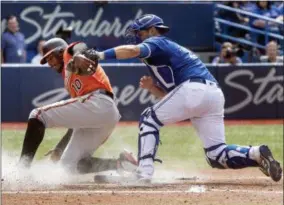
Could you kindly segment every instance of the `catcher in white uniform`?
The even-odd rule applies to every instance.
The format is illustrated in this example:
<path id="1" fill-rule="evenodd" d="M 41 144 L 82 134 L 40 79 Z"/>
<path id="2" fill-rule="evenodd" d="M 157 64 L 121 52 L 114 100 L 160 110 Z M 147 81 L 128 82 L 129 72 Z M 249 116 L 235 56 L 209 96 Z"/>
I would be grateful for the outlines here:
<path id="1" fill-rule="evenodd" d="M 137 181 L 150 181 L 154 173 L 154 161 L 156 161 L 156 153 L 158 149 L 160 136 L 160 128 L 165 125 L 189 119 L 191 120 L 192 124 L 203 144 L 206 159 L 211 167 L 222 169 L 239 169 L 249 167 L 258 167 L 265 175 L 269 176 L 275 181 L 279 181 L 282 176 L 282 169 L 278 161 L 274 159 L 271 151 L 267 145 L 253 146 L 246 146 L 227 144 L 225 138 L 225 129 L 223 116 L 225 99 L 223 93 L 216 80 L 201 61 L 194 53 L 162 35 L 170 30 L 159 16 L 151 14 L 147 14 L 135 20 L 128 28 L 125 35 L 131 44 L 120 46 L 106 50 L 102 52 L 97 52 L 97 58 L 104 60 L 111 59 L 119 59 L 140 58 L 146 65 L 151 75 L 150 77 L 145 77 L 141 79 L 141 86 L 149 91 L 154 95 L 161 99 L 158 103 L 146 109 L 141 115 L 139 124 L 138 145 L 138 153 L 139 167 L 136 173 Z M 135 73 L 135 66 L 133 70 Z"/>

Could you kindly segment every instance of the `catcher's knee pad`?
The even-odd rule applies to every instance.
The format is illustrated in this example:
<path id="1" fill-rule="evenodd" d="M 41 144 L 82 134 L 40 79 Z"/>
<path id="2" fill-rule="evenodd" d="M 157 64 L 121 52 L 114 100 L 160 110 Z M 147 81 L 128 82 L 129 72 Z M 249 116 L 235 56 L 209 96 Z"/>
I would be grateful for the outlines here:
<path id="1" fill-rule="evenodd" d="M 140 132 L 139 130 L 138 149 L 138 159 L 139 161 L 144 159 L 151 158 L 155 161 L 155 156 L 159 143 L 159 130 L 163 125 L 158 119 L 155 113 L 152 108 L 151 106 L 150 108 L 148 108 L 141 114 L 139 122 L 139 126 Z"/>
<path id="2" fill-rule="evenodd" d="M 207 161 L 211 167 L 216 168 L 222 169 L 229 168 L 234 169 L 238 169 L 246 167 L 251 167 L 258 166 L 258 163 L 254 160 L 250 159 L 249 155 L 249 151 L 251 147 L 247 146 L 230 145 L 224 144 L 226 143 L 222 143 L 205 149 L 206 157 Z"/>

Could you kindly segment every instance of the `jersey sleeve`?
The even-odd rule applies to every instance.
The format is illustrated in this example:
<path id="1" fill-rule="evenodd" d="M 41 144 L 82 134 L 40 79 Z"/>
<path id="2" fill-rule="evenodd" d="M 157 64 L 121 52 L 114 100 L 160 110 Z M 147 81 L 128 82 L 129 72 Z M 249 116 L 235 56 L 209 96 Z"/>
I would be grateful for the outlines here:
<path id="1" fill-rule="evenodd" d="M 152 56 L 156 55 L 157 51 L 158 53 L 159 48 L 157 42 L 156 42 L 152 39 L 147 40 L 149 39 L 146 40 L 138 45 L 138 46 L 140 49 L 140 56 L 138 57 L 143 58 L 148 58 Z"/>

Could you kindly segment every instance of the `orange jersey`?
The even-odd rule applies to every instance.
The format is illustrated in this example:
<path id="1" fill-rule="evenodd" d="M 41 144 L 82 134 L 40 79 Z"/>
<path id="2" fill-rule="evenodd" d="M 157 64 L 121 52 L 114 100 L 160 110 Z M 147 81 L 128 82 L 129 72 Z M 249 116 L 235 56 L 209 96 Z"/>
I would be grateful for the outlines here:
<path id="1" fill-rule="evenodd" d="M 69 61 L 72 57 L 72 55 L 68 53 L 68 48 L 69 48 L 75 45 L 80 42 L 76 42 L 78 43 L 73 43 L 68 46 L 69 47 L 65 49 L 63 56 L 64 64 L 64 69 L 62 73 L 64 80 L 65 87 L 68 91 L 72 98 L 84 95 L 98 89 L 104 89 L 110 92 L 112 92 L 112 88 L 108 77 L 105 73 L 103 69 L 99 64 L 96 71 L 93 75 L 89 76 L 80 76 L 73 73 L 67 70 L 66 67 Z"/>

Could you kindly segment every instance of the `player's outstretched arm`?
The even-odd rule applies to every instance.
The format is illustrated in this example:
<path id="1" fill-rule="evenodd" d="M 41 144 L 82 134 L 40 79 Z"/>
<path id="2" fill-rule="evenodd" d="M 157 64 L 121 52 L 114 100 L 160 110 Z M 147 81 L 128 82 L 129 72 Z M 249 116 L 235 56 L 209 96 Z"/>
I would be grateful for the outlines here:
<path id="1" fill-rule="evenodd" d="M 99 58 L 99 59 L 103 60 L 112 59 L 127 59 L 132 58 L 139 57 L 140 53 L 140 49 L 139 46 L 135 45 L 123 45 L 114 48 L 108 49 L 102 52 L 98 52 Z"/>
<path id="2" fill-rule="evenodd" d="M 45 155 L 46 156 L 50 155 L 50 159 L 54 162 L 56 162 L 60 160 L 62 154 L 66 147 L 69 142 L 73 132 L 73 129 L 68 129 L 64 136 L 62 138 L 58 143 L 55 148 L 47 152 Z"/>
<path id="3" fill-rule="evenodd" d="M 142 44 L 134 45 L 124 45 L 108 49 L 102 52 L 97 52 L 98 55 L 100 60 L 115 59 L 121 59 L 140 58 L 146 58 L 150 57 L 152 53 L 156 50 L 156 46 L 148 43 L 140 43 Z"/>

